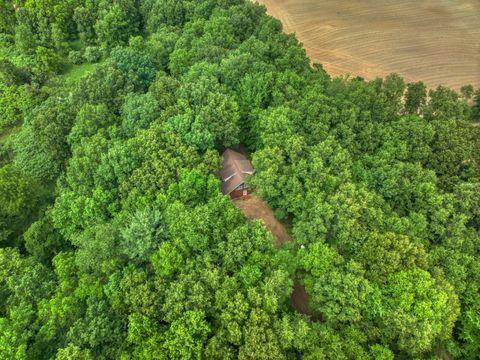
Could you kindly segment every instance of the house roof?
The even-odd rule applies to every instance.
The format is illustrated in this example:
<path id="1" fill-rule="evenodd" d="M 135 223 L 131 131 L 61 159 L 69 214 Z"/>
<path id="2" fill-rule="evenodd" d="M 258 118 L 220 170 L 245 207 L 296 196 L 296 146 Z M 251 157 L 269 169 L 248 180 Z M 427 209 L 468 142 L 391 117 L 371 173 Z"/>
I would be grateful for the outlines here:
<path id="1" fill-rule="evenodd" d="M 231 149 L 227 149 L 223 154 L 223 169 L 219 172 L 222 180 L 221 189 L 223 194 L 228 195 L 240 185 L 244 183 L 247 176 L 253 174 L 254 170 L 249 160 L 242 154 Z"/>

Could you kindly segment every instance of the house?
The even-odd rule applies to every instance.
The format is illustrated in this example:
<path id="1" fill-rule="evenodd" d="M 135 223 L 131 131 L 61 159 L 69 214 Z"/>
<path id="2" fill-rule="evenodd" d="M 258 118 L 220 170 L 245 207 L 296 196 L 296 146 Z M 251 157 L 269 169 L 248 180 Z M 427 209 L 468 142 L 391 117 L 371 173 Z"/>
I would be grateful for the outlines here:
<path id="1" fill-rule="evenodd" d="M 254 190 L 245 183 L 247 176 L 254 174 L 254 170 L 250 162 L 245 155 L 230 149 L 227 149 L 223 154 L 223 168 L 220 172 L 220 176 L 222 181 L 221 186 L 221 190 L 224 195 L 229 195 L 234 198 L 245 196 L 252 192 Z"/>

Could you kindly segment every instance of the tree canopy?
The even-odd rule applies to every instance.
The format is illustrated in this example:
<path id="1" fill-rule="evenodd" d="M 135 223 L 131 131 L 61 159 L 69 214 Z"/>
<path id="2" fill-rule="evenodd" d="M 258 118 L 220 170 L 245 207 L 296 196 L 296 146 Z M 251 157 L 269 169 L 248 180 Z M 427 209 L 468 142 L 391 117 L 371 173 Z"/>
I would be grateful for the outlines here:
<path id="1" fill-rule="evenodd" d="M 0 5 L 0 359 L 153 359 L 477 359 L 480 349 L 480 126 L 480 90 L 467 85 L 459 92 L 443 87 L 429 90 L 423 82 L 407 83 L 397 74 L 371 81 L 353 77 L 331 78 L 319 64 L 311 64 L 296 36 L 283 33 L 281 22 L 267 15 L 265 8 L 246 0 L 25 0 L 3 0 Z M 287 226 L 293 240 L 279 248 L 262 221 L 249 221 L 220 190 L 221 153 L 228 147 L 241 148 L 251 157 L 256 174 L 247 181 Z M 299 312 L 290 299 L 298 285 L 308 293 L 308 312 Z"/>

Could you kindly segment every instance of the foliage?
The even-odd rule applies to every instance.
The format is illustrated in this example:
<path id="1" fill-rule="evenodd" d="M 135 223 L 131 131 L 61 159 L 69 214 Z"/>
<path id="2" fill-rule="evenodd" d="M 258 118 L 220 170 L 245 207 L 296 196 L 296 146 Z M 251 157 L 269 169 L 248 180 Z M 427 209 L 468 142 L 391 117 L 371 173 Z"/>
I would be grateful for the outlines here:
<path id="1" fill-rule="evenodd" d="M 128 137 L 132 137 L 139 129 L 146 128 L 159 116 L 160 109 L 157 101 L 149 94 L 139 94 L 131 93 L 126 96 L 121 110 L 122 120 L 122 127 L 125 133 Z"/>
<path id="2" fill-rule="evenodd" d="M 433 280 L 427 272 L 417 269 L 391 274 L 383 293 L 384 298 L 383 309 L 384 313 L 382 317 L 387 330 L 385 336 L 391 336 L 398 337 L 398 347 L 412 355 L 418 354 L 430 349 L 436 337 L 445 338 L 449 337 L 458 312 L 458 303 L 450 285 L 445 283 L 441 286 Z"/>
<path id="3" fill-rule="evenodd" d="M 479 138 L 480 90 L 467 85 L 458 92 L 444 87 L 429 89 L 421 82 L 407 84 L 397 73 L 370 82 L 360 78 L 330 78 L 319 63 L 312 65 L 294 35 L 285 35 L 280 22 L 266 15 L 265 8 L 247 0 L 44 0 L 0 1 L 0 359 L 390 359 L 478 358 L 480 340 L 480 230 L 480 173 Z M 262 221 L 248 221 L 229 198 L 221 195 L 219 176 L 224 148 L 240 146 L 250 155 L 256 173 L 248 181 L 291 231 L 292 241 L 278 248 Z M 291 303 L 294 285 L 307 290 L 306 312 Z"/>
<path id="4" fill-rule="evenodd" d="M 0 241 L 8 244 L 23 232 L 28 224 L 35 215 L 35 212 L 38 208 L 42 195 L 41 189 L 35 181 L 21 172 L 18 168 L 11 164 L 0 168 Z"/>
<path id="5" fill-rule="evenodd" d="M 96 47 L 92 46 L 87 46 L 85 49 L 83 56 L 86 62 L 90 63 L 94 63 L 98 62 L 101 58 L 101 54 L 100 50 Z"/>
<path id="6" fill-rule="evenodd" d="M 151 57 L 132 48 L 120 48 L 118 47 L 113 50 L 110 58 L 113 66 L 118 69 L 127 74 L 131 74 L 136 76 L 148 87 L 152 83 L 155 78 L 156 71 L 155 70 L 155 66 Z"/>
<path id="7" fill-rule="evenodd" d="M 82 63 L 83 61 L 82 54 L 80 51 L 76 51 L 74 50 L 69 52 L 68 57 L 69 61 L 73 64 L 78 65 Z"/>

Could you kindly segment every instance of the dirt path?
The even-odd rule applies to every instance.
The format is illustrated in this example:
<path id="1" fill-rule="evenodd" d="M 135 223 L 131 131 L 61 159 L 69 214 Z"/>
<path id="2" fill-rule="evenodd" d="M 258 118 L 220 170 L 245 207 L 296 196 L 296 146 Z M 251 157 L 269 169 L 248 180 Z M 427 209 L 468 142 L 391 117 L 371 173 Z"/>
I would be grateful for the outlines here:
<path id="1" fill-rule="evenodd" d="M 242 210 L 245 215 L 249 220 L 256 219 L 261 219 L 264 221 L 265 225 L 270 232 L 275 236 L 276 240 L 276 245 L 279 246 L 288 241 L 292 239 L 286 230 L 283 224 L 277 220 L 273 212 L 269 206 L 265 202 L 261 200 L 256 196 L 250 195 L 247 199 L 243 200 L 239 199 L 234 201 L 236 207 Z"/>
<path id="2" fill-rule="evenodd" d="M 313 61 L 321 63 L 330 74 L 335 75 L 349 74 L 358 75 L 370 80 L 378 76 L 385 76 L 392 72 L 397 72 L 408 81 L 423 81 L 430 87 L 445 85 L 458 90 L 462 86 L 470 83 L 475 87 L 480 87 L 480 0 L 462 0 L 450 1 L 428 0 L 419 1 L 415 0 L 355 0 L 349 1 L 327 0 L 252 0 L 266 6 L 269 14 L 281 20 L 287 33 L 295 32 L 299 41 L 303 43 L 308 55 Z"/>
<path id="3" fill-rule="evenodd" d="M 235 206 L 241 210 L 249 220 L 256 219 L 262 219 L 267 227 L 276 239 L 275 243 L 278 247 L 286 242 L 291 240 L 291 238 L 284 226 L 275 216 L 273 212 L 267 203 L 255 196 L 251 195 L 246 199 L 240 199 L 234 200 Z M 318 320 L 319 318 L 313 315 L 309 308 L 309 297 L 304 288 L 300 283 L 296 282 L 291 295 L 291 301 L 295 309 L 300 313 L 310 316 L 312 320 Z"/>

